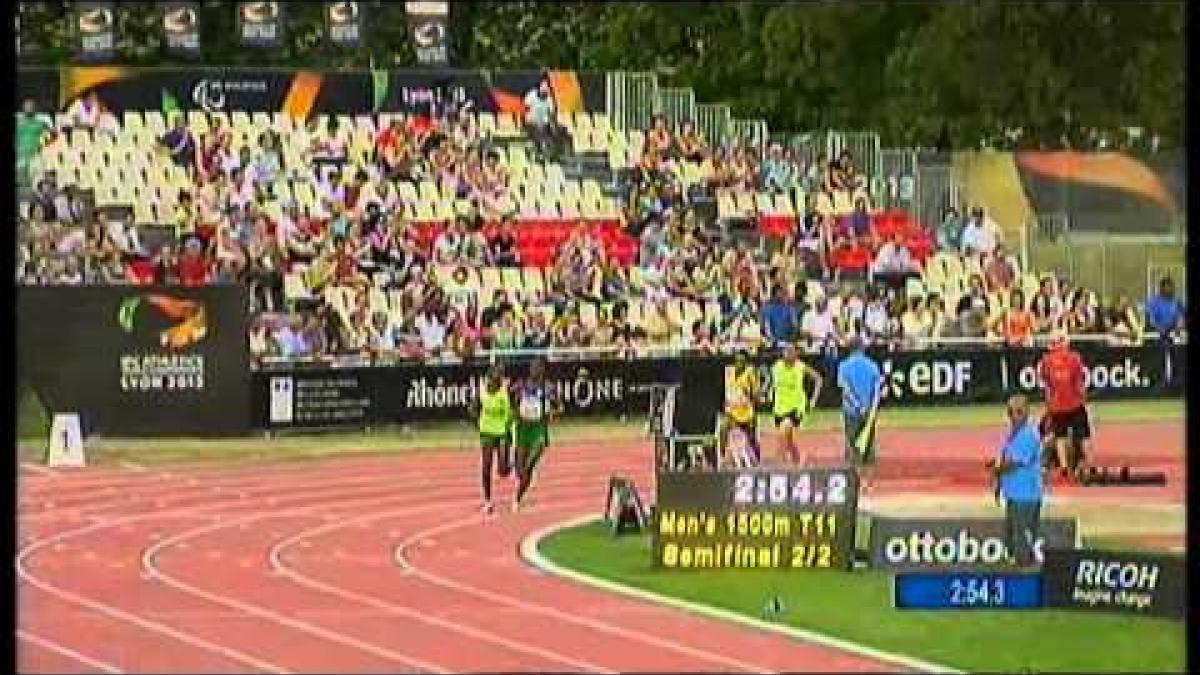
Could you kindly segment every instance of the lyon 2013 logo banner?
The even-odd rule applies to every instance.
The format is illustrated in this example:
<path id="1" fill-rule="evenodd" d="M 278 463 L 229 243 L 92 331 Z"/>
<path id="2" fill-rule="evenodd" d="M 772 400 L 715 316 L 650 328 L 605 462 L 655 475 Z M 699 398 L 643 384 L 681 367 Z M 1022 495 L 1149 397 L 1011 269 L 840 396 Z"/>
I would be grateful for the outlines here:
<path id="1" fill-rule="evenodd" d="M 171 56 L 186 58 L 197 58 L 200 53 L 200 15 L 197 2 L 163 2 L 161 6 L 164 49 Z"/>
<path id="2" fill-rule="evenodd" d="M 364 23 L 365 4 L 360 2 L 330 2 L 325 4 L 324 8 L 326 31 L 329 42 L 335 46 L 350 49 L 355 49 L 360 45 Z"/>

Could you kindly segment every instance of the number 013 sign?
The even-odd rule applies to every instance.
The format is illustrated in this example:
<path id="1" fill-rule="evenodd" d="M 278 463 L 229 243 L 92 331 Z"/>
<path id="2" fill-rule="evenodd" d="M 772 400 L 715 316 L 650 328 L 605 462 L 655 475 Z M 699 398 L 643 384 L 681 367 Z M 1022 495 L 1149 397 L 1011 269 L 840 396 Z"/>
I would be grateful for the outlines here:
<path id="1" fill-rule="evenodd" d="M 656 566 L 670 569 L 765 568 L 817 568 L 850 569 L 852 562 L 859 477 L 852 469 L 839 467 L 775 471 L 765 470 L 727 471 L 711 473 L 660 473 L 657 479 L 657 517 L 653 532 L 653 548 Z"/>

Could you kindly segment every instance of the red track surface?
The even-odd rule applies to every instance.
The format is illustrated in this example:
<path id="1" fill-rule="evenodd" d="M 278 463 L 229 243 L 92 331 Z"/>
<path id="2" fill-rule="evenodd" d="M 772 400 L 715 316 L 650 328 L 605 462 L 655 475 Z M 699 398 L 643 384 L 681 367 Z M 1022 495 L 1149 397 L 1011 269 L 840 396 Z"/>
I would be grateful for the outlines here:
<path id="1" fill-rule="evenodd" d="M 542 574 L 521 562 L 516 551 L 522 537 L 537 528 L 600 509 L 607 476 L 622 472 L 650 489 L 645 446 L 578 445 L 551 449 L 529 510 L 486 518 L 478 514 L 477 458 L 474 453 L 432 452 L 400 456 L 143 471 L 103 468 L 61 473 L 26 467 L 21 474 L 18 662 L 21 672 L 87 672 L 712 671 L 893 671 L 896 667 L 849 653 L 605 593 Z M 925 431 L 887 433 L 880 491 L 980 489 L 979 462 L 994 444 L 987 434 Z M 1180 425 L 1131 425 L 1104 428 L 1106 463 L 1131 462 L 1141 467 L 1160 466 L 1172 474 L 1172 485 L 1154 491 L 1154 498 L 1182 501 Z M 813 434 L 818 457 L 836 457 L 836 435 Z M 1119 490 L 1076 490 L 1079 497 L 1141 494 Z M 500 481 L 497 504 L 506 504 L 512 485 Z"/>

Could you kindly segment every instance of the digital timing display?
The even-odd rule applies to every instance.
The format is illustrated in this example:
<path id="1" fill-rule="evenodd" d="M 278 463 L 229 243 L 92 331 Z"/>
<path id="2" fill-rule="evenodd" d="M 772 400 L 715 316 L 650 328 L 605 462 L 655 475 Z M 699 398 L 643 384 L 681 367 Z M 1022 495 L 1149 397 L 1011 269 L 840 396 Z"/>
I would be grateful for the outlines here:
<path id="1" fill-rule="evenodd" d="M 655 566 L 672 569 L 767 568 L 813 568 L 850 569 L 852 561 L 858 485 L 857 473 L 847 468 L 816 468 L 779 471 L 755 470 L 694 473 L 660 473 L 657 479 L 657 516 L 653 533 Z"/>
<path id="2" fill-rule="evenodd" d="M 974 574 L 952 573 L 907 573 L 894 576 L 894 600 L 896 609 L 1031 609 L 1043 607 L 1041 576 L 1036 574 Z"/>

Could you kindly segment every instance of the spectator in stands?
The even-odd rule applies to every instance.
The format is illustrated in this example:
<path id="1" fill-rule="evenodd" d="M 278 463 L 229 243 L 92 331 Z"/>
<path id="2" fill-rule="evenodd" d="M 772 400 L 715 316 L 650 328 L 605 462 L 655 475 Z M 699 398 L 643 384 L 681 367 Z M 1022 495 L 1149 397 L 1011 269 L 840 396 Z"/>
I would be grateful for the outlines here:
<path id="1" fill-rule="evenodd" d="M 490 242 L 488 248 L 492 263 L 500 267 L 518 267 L 520 263 L 520 256 L 515 234 L 515 221 L 512 212 L 506 212 L 501 219 L 500 228 Z"/>
<path id="2" fill-rule="evenodd" d="M 561 131 L 557 124 L 557 109 L 548 80 L 543 80 L 536 89 L 530 90 L 524 98 L 525 108 L 525 124 L 526 132 L 534 142 L 538 153 L 547 161 L 557 157 Z"/>
<path id="3" fill-rule="evenodd" d="M 884 292 L 873 284 L 868 290 L 866 301 L 862 313 L 862 332 L 868 344 L 889 344 L 895 336 L 890 328 L 891 313 Z"/>
<path id="4" fill-rule="evenodd" d="M 686 119 L 682 123 L 676 140 L 679 154 L 683 160 L 698 164 L 704 160 L 706 149 L 703 140 L 697 132 L 692 121 Z"/>
<path id="5" fill-rule="evenodd" d="M 906 349 L 921 349 L 932 336 L 933 324 L 931 310 L 920 296 L 911 296 L 905 302 L 900 317 L 900 326 L 902 337 L 901 346 Z"/>
<path id="6" fill-rule="evenodd" d="M 414 319 L 414 325 L 420 337 L 420 345 L 423 352 L 427 357 L 436 358 L 443 356 L 447 350 L 448 325 L 447 318 L 447 308 L 432 302 L 425 302 Z"/>
<path id="7" fill-rule="evenodd" d="M 53 120 L 47 115 L 38 113 L 33 100 L 26 100 L 23 104 L 21 113 L 17 117 L 16 125 L 17 177 L 19 186 L 28 186 L 32 184 L 32 171 L 35 167 L 34 160 L 47 138 L 53 131 Z"/>
<path id="8" fill-rule="evenodd" d="M 1141 345 L 1144 328 L 1142 318 L 1127 297 L 1122 294 L 1117 296 L 1111 307 L 1108 311 L 1105 323 L 1113 344 L 1120 345 Z"/>
<path id="9" fill-rule="evenodd" d="M 762 186 L 766 191 L 774 193 L 784 193 L 791 187 L 793 180 L 793 166 L 783 155 L 783 147 L 778 143 L 772 143 L 769 147 L 761 168 Z"/>
<path id="10" fill-rule="evenodd" d="M 903 291 L 908 278 L 918 278 L 920 274 L 920 267 L 905 244 L 903 234 L 897 230 L 890 240 L 881 246 L 876 255 L 872 270 L 874 279 L 897 291 Z"/>
<path id="11" fill-rule="evenodd" d="M 309 337 L 304 330 L 305 322 L 303 314 L 295 313 L 282 317 L 272 335 L 274 346 L 271 352 L 285 358 L 296 358 L 308 356 L 311 350 L 309 342 Z"/>
<path id="12" fill-rule="evenodd" d="M 871 219 L 867 209 L 867 204 L 865 199 L 856 199 L 854 205 L 854 209 L 845 222 L 844 236 L 855 237 L 870 237 L 872 233 Z"/>
<path id="13" fill-rule="evenodd" d="M 762 333 L 768 347 L 774 349 L 794 341 L 799 328 L 799 316 L 793 300 L 788 295 L 788 291 L 781 283 L 772 287 L 770 299 L 763 305 L 761 319 Z"/>
<path id="14" fill-rule="evenodd" d="M 984 210 L 980 207 L 975 207 L 972 212 L 961 233 L 960 246 L 961 252 L 966 255 L 971 255 L 980 253 L 989 255 L 995 252 L 998 242 L 998 229 L 995 222 L 985 216 Z"/>
<path id="15" fill-rule="evenodd" d="M 1040 335 L 1049 334 L 1060 327 L 1063 313 L 1063 304 L 1055 289 L 1055 278 L 1050 275 L 1046 275 L 1041 278 L 1038 291 L 1030 302 L 1030 309 L 1034 318 L 1034 333 Z"/>
<path id="16" fill-rule="evenodd" d="M 67 109 L 66 113 L 67 121 L 65 130 L 81 129 L 102 132 L 115 136 L 119 131 L 120 123 L 112 113 L 111 114 L 100 100 L 96 91 L 93 90 L 75 100 Z"/>
<path id="17" fill-rule="evenodd" d="M 172 128 L 166 132 L 160 140 L 160 144 L 165 147 L 172 161 L 176 166 L 191 170 L 195 168 L 197 145 L 195 137 L 188 128 L 182 115 L 178 114 L 174 117 Z"/>
<path id="18" fill-rule="evenodd" d="M 668 128 L 665 116 L 659 112 L 652 116 L 650 128 L 645 131 L 645 150 L 656 154 L 662 157 L 668 157 L 677 156 L 677 152 L 671 132 Z"/>
<path id="19" fill-rule="evenodd" d="M 810 194 L 807 198 L 807 207 L 803 216 L 797 219 L 796 230 L 794 237 L 794 250 L 807 276 L 811 278 L 824 278 L 826 273 L 825 255 L 829 245 L 830 236 L 826 219 L 815 208 L 815 198 Z"/>
<path id="20" fill-rule="evenodd" d="M 852 337 L 862 338 L 865 334 L 863 323 L 866 301 L 862 294 L 855 288 L 845 290 L 840 306 L 840 313 L 839 317 L 840 331 L 844 339 Z"/>
<path id="21" fill-rule="evenodd" d="M 1001 293 L 1009 291 L 1013 286 L 1016 280 L 1017 271 L 1014 267 L 1002 244 L 997 243 L 993 253 L 984 256 L 985 260 L 983 267 L 987 290 L 993 293 Z"/>
<path id="22" fill-rule="evenodd" d="M 978 274 L 972 274 L 968 279 L 968 287 L 966 291 L 959 299 L 955 309 L 955 315 L 960 317 L 966 311 L 973 308 L 981 310 L 985 316 L 990 315 L 991 303 L 985 289 L 983 278 Z"/>
<path id="23" fill-rule="evenodd" d="M 1033 347 L 1033 342 L 1035 318 L 1033 314 L 1027 307 L 1024 294 L 1020 289 L 1013 289 L 1010 294 L 1009 303 L 999 320 L 999 332 L 1006 346 L 1019 347 Z"/>
<path id="24" fill-rule="evenodd" d="M 1164 277 L 1159 281 L 1158 292 L 1146 300 L 1146 322 L 1160 344 L 1166 345 L 1174 342 L 1179 332 L 1185 328 L 1185 309 L 1182 301 L 1176 297 L 1174 280 L 1169 277 Z"/>
<path id="25" fill-rule="evenodd" d="M 1072 291 L 1068 299 L 1067 310 L 1064 317 L 1064 324 L 1068 335 L 1083 335 L 1095 333 L 1099 328 L 1098 322 L 1099 318 L 1095 301 L 1092 292 L 1081 286 Z"/>
<path id="26" fill-rule="evenodd" d="M 456 218 L 451 226 L 443 230 L 436 238 L 433 245 L 433 262 L 438 265 L 449 265 L 458 263 L 465 258 L 464 252 L 466 239 L 466 220 L 462 218 Z"/>
<path id="27" fill-rule="evenodd" d="M 956 252 L 960 250 L 963 230 L 963 223 L 956 209 L 951 206 L 946 208 L 936 230 L 936 242 L 939 250 Z"/>
<path id="28" fill-rule="evenodd" d="M 191 237 L 186 240 L 183 251 L 176 263 L 176 268 L 179 281 L 184 286 L 201 286 L 209 283 L 210 273 L 210 263 L 204 254 L 203 247 L 199 239 L 195 237 Z"/>

